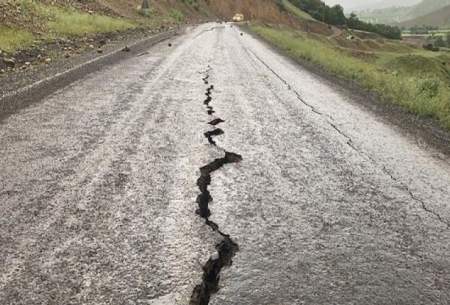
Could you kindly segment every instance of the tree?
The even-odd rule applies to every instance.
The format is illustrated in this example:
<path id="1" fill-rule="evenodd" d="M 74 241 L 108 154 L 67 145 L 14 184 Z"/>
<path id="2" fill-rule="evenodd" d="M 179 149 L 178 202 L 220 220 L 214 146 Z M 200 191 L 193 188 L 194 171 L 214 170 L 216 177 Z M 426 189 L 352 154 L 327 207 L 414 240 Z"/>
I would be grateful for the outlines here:
<path id="1" fill-rule="evenodd" d="M 147 0 L 143 0 L 142 3 L 141 8 L 142 10 L 146 10 L 150 9 L 149 1 Z"/>
<path id="2" fill-rule="evenodd" d="M 444 40 L 442 36 L 438 36 L 434 41 L 434 46 L 439 48 L 444 47 L 446 47 L 447 43 Z"/>
<path id="3" fill-rule="evenodd" d="M 347 20 L 344 14 L 344 12 L 343 7 L 339 5 L 336 5 L 332 7 L 327 7 L 324 9 L 326 13 L 326 18 L 325 18 L 327 23 L 335 25 L 345 25 Z"/>
<path id="4" fill-rule="evenodd" d="M 344 14 L 342 6 L 338 5 L 331 7 L 327 5 L 321 0 L 290 0 L 294 5 L 307 12 L 316 19 L 329 24 L 339 26 L 346 25 L 350 28 L 364 31 L 373 32 L 390 39 L 401 39 L 401 32 L 400 28 L 381 24 L 373 24 L 361 21 L 354 12 L 347 18 Z"/>

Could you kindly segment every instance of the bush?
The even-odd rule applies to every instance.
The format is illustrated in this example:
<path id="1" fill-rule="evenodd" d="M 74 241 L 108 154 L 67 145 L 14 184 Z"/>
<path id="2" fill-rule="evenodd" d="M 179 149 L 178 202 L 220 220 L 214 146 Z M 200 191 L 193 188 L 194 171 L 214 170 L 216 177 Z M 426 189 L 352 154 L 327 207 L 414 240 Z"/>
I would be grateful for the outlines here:
<path id="1" fill-rule="evenodd" d="M 439 48 L 434 46 L 432 43 L 426 43 L 428 44 L 424 44 L 423 47 L 426 51 L 427 50 L 435 52 L 438 52 L 439 50 Z"/>
<path id="2" fill-rule="evenodd" d="M 358 19 L 358 17 L 353 12 L 347 20 L 347 24 L 349 28 L 370 32 L 376 33 L 387 38 L 392 39 L 401 39 L 401 32 L 400 28 L 383 24 L 375 24 L 364 22 Z"/>
<path id="3" fill-rule="evenodd" d="M 433 98 L 439 95 L 439 88 L 443 85 L 440 80 L 436 79 L 421 79 L 417 81 L 418 94 L 428 98 Z"/>
<path id="4" fill-rule="evenodd" d="M 184 20 L 184 14 L 180 11 L 176 9 L 172 9 L 169 14 L 169 16 L 173 19 L 178 22 L 180 22 Z"/>

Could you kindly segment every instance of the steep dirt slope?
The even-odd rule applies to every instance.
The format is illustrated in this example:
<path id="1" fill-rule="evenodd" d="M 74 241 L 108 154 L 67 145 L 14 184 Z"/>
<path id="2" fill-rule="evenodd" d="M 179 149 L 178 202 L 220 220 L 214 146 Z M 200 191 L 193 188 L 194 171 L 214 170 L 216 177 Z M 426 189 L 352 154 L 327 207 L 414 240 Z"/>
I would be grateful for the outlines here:
<path id="1" fill-rule="evenodd" d="M 225 1 L 221 0 L 209 0 L 207 2 L 211 11 L 218 16 L 230 20 L 235 13 L 240 13 L 244 14 L 246 20 L 258 21 L 266 23 L 282 25 L 287 25 L 294 28 L 309 32 L 313 32 L 319 34 L 330 35 L 332 31 L 329 26 L 311 18 L 309 19 L 300 17 L 296 14 L 290 11 L 285 5 L 287 1 L 284 4 L 275 0 L 261 0 L 257 1 L 249 0 L 229 0 Z"/>
<path id="2" fill-rule="evenodd" d="M 289 10 L 289 0 L 261 0 L 149 0 L 150 10 L 143 13 L 140 9 L 143 0 L 41 0 L 37 1 L 27 0 L 0 0 L 0 62 L 0 76 L 11 71 L 27 70 L 36 65 L 47 63 L 62 57 L 69 58 L 88 50 L 96 49 L 101 54 L 103 44 L 115 39 L 121 40 L 137 30 L 152 33 L 169 29 L 185 23 L 199 23 L 218 19 L 231 20 L 234 14 L 243 13 L 246 20 L 278 26 L 286 26 L 303 31 L 328 36 L 334 34 L 331 27 L 312 18 L 305 18 L 303 12 Z"/>

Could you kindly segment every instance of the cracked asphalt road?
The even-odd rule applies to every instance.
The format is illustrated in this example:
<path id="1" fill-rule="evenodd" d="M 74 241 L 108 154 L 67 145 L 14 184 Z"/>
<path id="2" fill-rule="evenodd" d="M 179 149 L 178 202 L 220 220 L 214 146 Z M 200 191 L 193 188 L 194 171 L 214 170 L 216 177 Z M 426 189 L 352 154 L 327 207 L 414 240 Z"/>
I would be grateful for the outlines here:
<path id="1" fill-rule="evenodd" d="M 220 271 L 219 291 L 211 296 L 210 304 L 262 305 L 323 304 L 450 304 L 450 159 L 359 106 L 354 95 L 303 69 L 254 38 L 226 25 L 205 24 L 193 29 L 172 41 L 172 48 L 163 42 L 143 54 L 97 72 L 4 119 L 0 126 L 0 304 L 189 304 L 194 289 L 202 280 L 202 267 L 215 253 L 221 237 L 196 214 L 197 206 L 199 168 L 231 151 L 242 156 L 241 162 L 224 166 L 211 174 L 209 218 L 239 246 L 231 264 Z M 210 103 L 216 113 L 208 115 L 204 104 L 205 92 L 210 85 L 215 86 Z M 216 128 L 207 123 L 215 118 L 224 134 L 215 133 L 213 146 L 204 134 Z M 208 86 L 202 79 L 209 65 Z"/>

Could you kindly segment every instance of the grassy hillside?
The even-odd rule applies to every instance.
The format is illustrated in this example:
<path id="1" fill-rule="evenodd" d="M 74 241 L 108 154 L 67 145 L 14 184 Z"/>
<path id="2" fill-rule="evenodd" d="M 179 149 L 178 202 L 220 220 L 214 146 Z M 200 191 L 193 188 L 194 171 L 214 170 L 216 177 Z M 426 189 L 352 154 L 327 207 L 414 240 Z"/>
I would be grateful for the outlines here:
<path id="1" fill-rule="evenodd" d="M 351 33 L 343 31 L 341 35 L 329 37 L 299 31 L 286 27 L 277 27 L 255 24 L 250 28 L 263 38 L 286 52 L 289 56 L 302 61 L 308 61 L 321 67 L 325 70 L 342 78 L 354 81 L 362 87 L 377 93 L 387 102 L 397 104 L 412 112 L 424 117 L 431 117 L 438 121 L 444 127 L 450 129 L 450 54 L 441 52 L 431 52 L 408 46 L 399 42 L 368 36 L 363 33 L 355 32 Z"/>
<path id="2" fill-rule="evenodd" d="M 284 9 L 287 11 L 300 19 L 307 20 L 315 20 L 309 14 L 303 11 L 291 3 L 290 1 L 286 0 L 281 0 L 280 2 L 283 9 Z"/>
<path id="3" fill-rule="evenodd" d="M 21 0 L 0 1 L 0 16 L 4 17 L 0 21 L 0 51 L 13 52 L 40 43 L 56 39 L 78 37 L 129 30 L 139 27 L 144 28 L 158 28 L 162 26 L 172 26 L 190 19 L 197 20 L 211 15 L 203 1 L 199 2 L 193 0 L 189 1 L 173 1 L 165 0 L 153 2 L 150 10 L 146 16 L 139 10 L 140 0 L 97 0 L 85 1 L 65 0 L 43 1 Z"/>
<path id="4" fill-rule="evenodd" d="M 450 5 L 439 9 L 433 12 L 426 15 L 409 20 L 400 23 L 400 25 L 409 28 L 415 26 L 423 26 L 421 25 L 436 26 L 442 28 L 446 28 L 450 27 Z"/>

